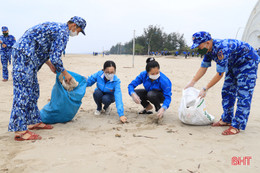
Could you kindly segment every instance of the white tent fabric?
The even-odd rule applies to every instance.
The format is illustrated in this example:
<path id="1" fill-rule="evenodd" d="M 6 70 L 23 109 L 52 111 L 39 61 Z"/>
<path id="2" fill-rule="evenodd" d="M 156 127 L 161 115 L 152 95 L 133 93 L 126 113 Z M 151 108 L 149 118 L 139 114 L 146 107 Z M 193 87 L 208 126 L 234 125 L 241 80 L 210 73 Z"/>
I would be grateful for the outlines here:
<path id="1" fill-rule="evenodd" d="M 242 37 L 242 40 L 248 43 L 256 49 L 260 48 L 260 0 L 258 0 L 258 1 L 255 6 L 253 10 L 252 11 L 246 26 Z"/>

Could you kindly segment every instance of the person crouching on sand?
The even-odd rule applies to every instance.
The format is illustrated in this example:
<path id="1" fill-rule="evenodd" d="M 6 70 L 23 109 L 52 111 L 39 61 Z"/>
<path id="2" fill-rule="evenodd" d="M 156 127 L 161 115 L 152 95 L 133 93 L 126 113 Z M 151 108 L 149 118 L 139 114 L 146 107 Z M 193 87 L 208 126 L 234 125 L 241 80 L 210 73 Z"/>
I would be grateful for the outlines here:
<path id="1" fill-rule="evenodd" d="M 124 110 L 123 105 L 121 88 L 120 84 L 121 82 L 119 78 L 115 75 L 116 71 L 116 64 L 112 61 L 106 61 L 103 66 L 103 69 L 92 75 L 87 78 L 87 87 L 89 87 L 96 83 L 97 83 L 97 87 L 94 92 L 93 97 L 95 102 L 97 106 L 97 108 L 94 113 L 96 115 L 100 115 L 102 112 L 102 104 L 104 105 L 103 108 L 106 115 L 110 115 L 111 109 L 110 104 L 114 102 L 116 103 L 117 112 L 119 116 L 121 122 L 125 123 L 127 120 L 126 116 L 124 114 Z"/>
<path id="2" fill-rule="evenodd" d="M 165 111 L 168 109 L 171 102 L 172 91 L 171 90 L 172 86 L 171 82 L 168 77 L 161 72 L 160 71 L 160 66 L 158 62 L 153 58 L 148 58 L 146 61 L 146 71 L 141 72 L 128 86 L 128 90 L 129 94 L 133 99 L 136 104 L 140 104 L 145 108 L 138 114 L 151 114 L 154 112 L 150 111 L 154 108 L 151 104 L 151 102 L 154 106 L 158 117 L 161 118 L 163 117 Z M 139 84 L 143 84 L 144 88 L 145 89 L 135 89 Z M 161 103 L 163 103 L 162 105 L 161 107 Z"/>

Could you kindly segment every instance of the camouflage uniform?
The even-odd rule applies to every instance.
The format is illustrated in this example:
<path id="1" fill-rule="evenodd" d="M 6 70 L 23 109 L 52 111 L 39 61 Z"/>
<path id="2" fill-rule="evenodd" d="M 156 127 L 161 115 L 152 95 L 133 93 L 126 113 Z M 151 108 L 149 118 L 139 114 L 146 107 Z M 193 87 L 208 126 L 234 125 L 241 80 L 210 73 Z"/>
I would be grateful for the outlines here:
<path id="1" fill-rule="evenodd" d="M 15 37 L 11 35 L 8 34 L 8 36 L 1 35 L 0 37 L 0 41 L 2 41 L 2 43 L 0 47 L 0 51 L 1 59 L 3 74 L 2 73 L 3 79 L 7 79 L 8 81 L 8 60 L 10 65 L 11 63 L 11 57 L 12 47 L 16 41 L 15 42 Z M 8 31 L 8 28 L 4 26 L 2 27 L 2 31 Z M 6 46 L 5 48 L 1 47 L 3 46 L 4 43 Z"/>
<path id="2" fill-rule="evenodd" d="M 35 124 L 41 122 L 40 112 L 37 106 L 37 102 L 39 97 L 39 86 L 37 78 L 37 73 L 40 69 L 43 64 L 49 59 L 59 73 L 65 70 L 62 63 L 61 56 L 65 49 L 69 38 L 70 31 L 68 26 L 66 23 L 62 24 L 53 22 L 47 22 L 35 26 L 27 30 L 24 34 L 14 46 L 13 55 L 13 81 L 14 93 L 13 104 L 8 130 L 11 131 L 23 131 L 27 130 L 27 125 Z M 76 16 L 70 20 L 75 23 L 82 28 L 83 33 L 86 25 L 85 20 Z"/>
<path id="3" fill-rule="evenodd" d="M 250 113 L 250 109 L 253 92 L 256 84 L 258 66 L 260 59 L 256 51 L 247 43 L 238 40 L 232 39 L 227 39 L 221 40 L 217 39 L 213 39 L 213 44 L 212 51 L 207 53 L 202 61 L 201 66 L 207 68 L 211 66 L 211 61 L 213 60 L 217 63 L 216 68 L 217 72 L 221 75 L 221 73 L 226 72 L 224 84 L 222 90 L 222 105 L 224 112 L 222 115 L 222 120 L 227 123 L 231 123 L 232 126 L 238 129 L 245 130 L 248 119 Z M 237 98 L 237 108 L 234 117 L 234 105 Z M 194 35 L 195 39 L 197 38 L 199 34 L 195 36 L 196 32 Z"/>

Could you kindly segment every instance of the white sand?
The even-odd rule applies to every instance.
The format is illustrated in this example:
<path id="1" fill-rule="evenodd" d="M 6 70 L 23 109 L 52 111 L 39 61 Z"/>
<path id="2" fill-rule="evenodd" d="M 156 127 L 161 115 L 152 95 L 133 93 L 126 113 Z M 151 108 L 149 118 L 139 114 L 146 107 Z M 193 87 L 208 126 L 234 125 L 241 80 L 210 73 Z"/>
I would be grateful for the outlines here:
<path id="1" fill-rule="evenodd" d="M 67 69 L 83 75 L 89 75 L 96 72 L 102 68 L 104 61 L 110 59 L 115 61 L 117 66 L 117 74 L 122 82 L 123 99 L 125 106 L 125 113 L 128 118 L 129 124 L 120 124 L 114 103 L 112 107 L 112 112 L 110 116 L 101 115 L 97 117 L 92 114 L 96 108 L 92 95 L 95 86 L 88 88 L 81 107 L 73 121 L 65 124 L 55 124 L 53 130 L 37 131 L 44 139 L 37 141 L 17 142 L 13 140 L 14 135 L 7 130 L 12 104 L 12 79 L 6 83 L 0 82 L 0 93 L 1 97 L 0 104 L 0 171 L 5 173 L 58 172 L 68 173 L 75 172 L 121 172 L 200 172 L 205 173 L 226 172 L 260 172 L 260 116 L 260 80 L 257 81 L 249 121 L 246 130 L 235 136 L 222 136 L 221 133 L 226 127 L 196 126 L 183 125 L 178 118 L 178 110 L 183 88 L 192 77 L 200 65 L 201 59 L 197 58 L 186 59 L 182 58 L 156 58 L 161 66 L 161 71 L 169 77 L 173 84 L 173 93 L 171 106 L 167 111 L 162 125 L 146 124 L 146 115 L 138 115 L 137 112 L 143 108 L 133 102 L 127 91 L 127 86 L 140 72 L 144 70 L 146 57 L 135 56 L 135 68 L 129 68 L 132 63 L 132 56 L 103 56 L 94 57 L 90 55 L 67 55 L 63 60 Z M 41 94 L 38 105 L 40 109 L 46 104 L 51 95 L 51 90 L 55 81 L 55 76 L 45 64 L 38 74 Z M 217 121 L 222 114 L 221 97 L 222 80 L 214 88 L 210 89 L 206 98 L 208 112 L 215 115 Z M 231 160 L 232 156 L 252 156 L 251 165 L 231 166 Z M 199 90 L 208 82 L 215 73 L 215 62 L 207 74 L 196 86 Z M 151 138 L 133 136 L 133 134 L 146 136 Z M 122 137 L 115 137 L 116 133 Z"/>

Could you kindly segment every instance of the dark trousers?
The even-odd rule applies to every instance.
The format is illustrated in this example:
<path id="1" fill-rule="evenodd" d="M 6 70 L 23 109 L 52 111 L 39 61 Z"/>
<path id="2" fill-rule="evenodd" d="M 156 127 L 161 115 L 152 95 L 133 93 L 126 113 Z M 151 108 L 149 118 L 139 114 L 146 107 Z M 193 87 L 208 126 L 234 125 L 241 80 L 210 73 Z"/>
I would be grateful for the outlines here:
<path id="1" fill-rule="evenodd" d="M 163 103 L 164 99 L 165 99 L 162 92 L 153 90 L 148 92 L 144 89 L 135 89 L 136 94 L 140 97 L 141 101 L 141 104 L 145 109 L 149 104 L 150 101 L 155 107 L 155 110 L 158 111 L 161 107 L 161 105 L 159 104 Z"/>
<path id="2" fill-rule="evenodd" d="M 113 94 L 110 94 L 102 92 L 101 90 L 97 88 L 93 94 L 94 100 L 97 105 L 97 110 L 100 111 L 101 111 L 102 108 L 102 104 L 103 102 L 104 106 L 105 111 L 109 106 L 111 103 L 115 102 L 115 98 Z"/>

